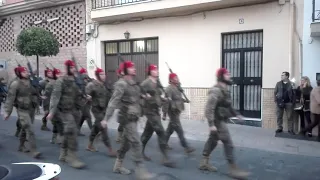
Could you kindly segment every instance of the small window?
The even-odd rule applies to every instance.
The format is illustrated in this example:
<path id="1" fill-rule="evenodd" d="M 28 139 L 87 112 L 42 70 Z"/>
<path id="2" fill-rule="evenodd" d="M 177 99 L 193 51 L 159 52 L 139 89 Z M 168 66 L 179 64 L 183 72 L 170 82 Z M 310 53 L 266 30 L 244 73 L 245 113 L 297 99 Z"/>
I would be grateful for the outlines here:
<path id="1" fill-rule="evenodd" d="M 134 41 L 133 44 L 133 52 L 144 52 L 145 50 L 145 41 L 144 40 L 140 40 L 138 41 Z"/>
<path id="2" fill-rule="evenodd" d="M 150 52 L 158 52 L 158 39 L 155 39 L 151 40 L 147 40 L 147 51 Z"/>
<path id="3" fill-rule="evenodd" d="M 120 53 L 130 53 L 131 52 L 130 49 L 130 42 L 128 41 L 124 42 L 120 42 L 119 45 L 119 49 Z"/>
<path id="4" fill-rule="evenodd" d="M 106 54 L 116 54 L 117 52 L 117 43 L 106 43 Z"/>

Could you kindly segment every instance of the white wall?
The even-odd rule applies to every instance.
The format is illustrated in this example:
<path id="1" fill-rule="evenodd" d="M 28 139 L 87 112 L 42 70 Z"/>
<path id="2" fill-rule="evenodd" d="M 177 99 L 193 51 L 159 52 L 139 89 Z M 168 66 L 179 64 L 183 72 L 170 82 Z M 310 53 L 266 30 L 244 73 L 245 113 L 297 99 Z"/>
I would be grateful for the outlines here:
<path id="1" fill-rule="evenodd" d="M 316 72 L 320 73 L 320 37 L 310 37 L 310 25 L 312 22 L 312 1 L 310 0 L 305 0 L 304 9 L 304 20 L 303 41 L 303 75 L 309 77 L 314 87 L 316 84 Z M 316 0 L 316 9 L 320 10 L 320 1 Z"/>
<path id="2" fill-rule="evenodd" d="M 95 43 L 95 48 L 88 46 L 88 59 L 90 58 L 89 49 L 94 52 L 98 61 L 104 61 L 103 51 L 100 47 L 102 41 L 125 39 L 123 34 L 126 30 L 130 32 L 130 38 L 159 37 L 159 59 L 160 77 L 164 85 L 167 83 L 168 75 L 168 71 L 165 62 L 167 61 L 173 70 L 178 73 L 182 82 L 184 87 L 211 87 L 215 81 L 215 75 L 216 69 L 220 67 L 221 61 L 221 33 L 225 32 L 240 31 L 259 29 L 263 29 L 264 33 L 263 66 L 263 88 L 274 88 L 275 84 L 280 78 L 281 71 L 289 71 L 289 54 L 290 50 L 289 41 L 289 4 L 287 3 L 284 7 L 280 7 L 277 2 L 273 3 L 219 10 L 206 13 L 206 16 L 199 14 L 191 16 L 155 19 L 116 25 L 101 25 L 99 29 L 99 36 Z M 239 18 L 244 18 L 244 24 L 239 24 Z"/>

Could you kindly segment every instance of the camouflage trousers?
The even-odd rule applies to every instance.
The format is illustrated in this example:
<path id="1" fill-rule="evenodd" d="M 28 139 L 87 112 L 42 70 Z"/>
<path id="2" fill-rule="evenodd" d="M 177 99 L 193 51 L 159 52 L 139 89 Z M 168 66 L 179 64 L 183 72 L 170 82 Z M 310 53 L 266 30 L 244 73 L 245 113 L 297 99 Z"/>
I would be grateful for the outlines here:
<path id="1" fill-rule="evenodd" d="M 110 140 L 107 132 L 107 128 L 103 128 L 101 125 L 101 122 L 104 118 L 106 111 L 106 109 L 105 108 L 101 109 L 101 108 L 92 107 L 92 109 L 91 110 L 95 119 L 94 125 L 93 126 L 91 130 L 91 133 L 89 138 L 90 142 L 93 142 L 98 133 L 101 132 L 101 134 L 102 140 L 106 147 L 111 147 Z"/>
<path id="2" fill-rule="evenodd" d="M 155 113 L 149 114 L 150 113 L 146 114 L 147 120 L 146 125 L 144 131 L 141 136 L 141 141 L 143 146 L 145 146 L 152 136 L 155 131 L 158 136 L 158 143 L 161 150 L 164 150 L 166 147 L 167 142 L 166 141 L 166 135 L 165 131 L 161 122 L 161 118 L 159 113 Z"/>
<path id="3" fill-rule="evenodd" d="M 78 132 L 78 128 L 74 115 L 74 111 L 66 112 L 57 111 L 54 117 L 54 120 L 56 124 L 57 122 L 58 132 L 60 127 L 64 128 L 63 129 L 63 138 L 61 146 L 61 148 L 66 149 L 73 151 L 77 151 L 78 149 L 78 144 L 77 140 Z"/>
<path id="4" fill-rule="evenodd" d="M 133 161 L 138 164 L 138 163 L 142 163 L 141 145 L 139 139 L 139 135 L 137 129 L 137 121 L 130 121 L 123 125 L 124 129 L 123 134 L 123 139 L 121 142 L 121 144 L 119 149 L 117 152 L 117 158 L 120 159 L 124 159 L 125 156 L 128 150 L 131 148 L 132 151 Z"/>
<path id="5" fill-rule="evenodd" d="M 184 133 L 180 120 L 180 112 L 170 112 L 168 113 L 170 120 L 170 121 L 166 130 L 166 142 L 167 144 L 169 140 L 171 135 L 174 133 L 172 132 L 176 132 L 178 136 L 182 147 L 186 148 L 190 147 L 189 146 L 185 138 Z"/>
<path id="6" fill-rule="evenodd" d="M 81 116 L 79 124 L 79 128 L 80 130 L 82 126 L 85 120 L 86 122 L 87 120 L 87 123 L 90 129 L 92 129 L 93 128 L 91 114 L 90 112 L 91 106 L 87 104 L 81 109 L 82 114 L 81 112 Z"/>
<path id="7" fill-rule="evenodd" d="M 80 130 L 80 122 L 82 114 L 82 111 L 79 109 L 74 109 L 72 112 L 72 114 L 76 123 L 78 130 Z"/>
<path id="8" fill-rule="evenodd" d="M 221 140 L 224 146 L 224 150 L 226 158 L 228 162 L 228 163 L 233 164 L 234 162 L 233 145 L 226 122 L 223 121 L 215 123 L 216 129 L 217 127 L 217 132 L 211 132 L 208 139 L 205 144 L 204 149 L 202 154 L 206 157 L 210 156 L 211 152 L 214 150 L 217 145 L 219 140 Z"/>
<path id="9" fill-rule="evenodd" d="M 18 117 L 18 123 L 21 127 L 20 139 L 20 143 L 24 144 L 23 143 L 28 139 L 28 142 L 30 146 L 30 150 L 32 151 L 36 151 L 37 148 L 36 145 L 35 135 L 33 126 L 35 115 L 35 109 L 25 110 L 19 109 L 18 107 L 17 111 Z"/>
<path id="10" fill-rule="evenodd" d="M 43 108 L 45 114 L 43 118 L 42 117 L 42 122 L 45 127 L 47 124 L 47 119 L 46 119 L 49 113 L 49 105 L 45 105 L 44 103 Z"/>
<path id="11" fill-rule="evenodd" d="M 64 134 L 63 122 L 60 120 L 56 118 L 56 116 L 54 116 L 54 117 L 51 121 L 52 125 L 53 125 L 52 132 L 54 134 L 59 134 L 62 138 Z"/>

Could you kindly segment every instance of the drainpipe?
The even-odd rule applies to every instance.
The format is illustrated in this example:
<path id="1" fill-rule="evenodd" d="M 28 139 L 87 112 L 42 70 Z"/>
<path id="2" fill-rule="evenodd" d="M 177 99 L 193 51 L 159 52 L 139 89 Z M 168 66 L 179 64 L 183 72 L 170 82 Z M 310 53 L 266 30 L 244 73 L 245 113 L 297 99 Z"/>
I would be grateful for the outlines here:
<path id="1" fill-rule="evenodd" d="M 290 0 L 289 7 L 289 39 L 289 70 L 291 77 L 294 77 L 293 73 L 294 71 L 293 65 L 294 63 L 294 42 L 293 44 L 294 36 L 294 28 L 295 30 L 294 23 L 294 3 L 293 1 L 295 0 Z"/>
<path id="2" fill-rule="evenodd" d="M 293 4 L 294 8 L 294 23 L 295 27 L 294 32 L 295 30 L 295 36 L 298 41 L 299 44 L 298 49 L 299 66 L 300 67 L 299 71 L 300 79 L 303 75 L 303 43 L 300 35 L 298 30 L 297 23 L 298 19 L 297 21 L 297 7 L 295 3 Z"/>

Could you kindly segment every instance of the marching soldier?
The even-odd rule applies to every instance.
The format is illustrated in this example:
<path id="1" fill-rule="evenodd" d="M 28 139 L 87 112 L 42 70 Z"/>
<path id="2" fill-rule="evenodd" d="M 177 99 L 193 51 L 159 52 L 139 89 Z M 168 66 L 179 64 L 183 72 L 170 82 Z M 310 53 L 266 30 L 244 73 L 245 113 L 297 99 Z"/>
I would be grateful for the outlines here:
<path id="1" fill-rule="evenodd" d="M 219 140 L 223 141 L 225 154 L 229 165 L 230 173 L 231 177 L 239 179 L 243 179 L 247 177 L 250 173 L 238 169 L 235 163 L 233 149 L 233 144 L 228 130 L 227 123 L 228 119 L 237 116 L 240 120 L 243 117 L 237 113 L 233 108 L 231 98 L 227 86 L 232 84 L 229 72 L 224 68 L 220 68 L 217 72 L 217 84 L 209 91 L 208 95 L 208 99 L 205 108 L 205 115 L 208 121 L 210 133 L 210 135 L 206 143 L 202 154 L 203 158 L 200 163 L 199 170 L 217 171 L 217 168 L 209 164 L 209 157 L 211 153 L 217 145 Z"/>
<path id="2" fill-rule="evenodd" d="M 28 141 L 30 145 L 30 151 L 34 158 L 38 158 L 41 154 L 41 153 L 37 151 L 35 136 L 33 129 L 33 124 L 35 116 L 35 110 L 37 103 L 38 99 L 33 97 L 37 95 L 37 91 L 31 84 L 29 77 L 29 73 L 25 67 L 18 67 L 17 72 L 19 79 L 12 82 L 9 88 L 8 92 L 8 96 L 5 105 L 5 110 L 4 117 L 7 121 L 12 112 L 14 104 L 16 103 L 16 107 L 18 116 L 22 131 L 20 135 L 20 140 L 19 151 L 26 151 L 25 146 L 26 139 L 28 136 Z"/>
<path id="3" fill-rule="evenodd" d="M 115 87 L 114 91 L 109 103 L 104 120 L 101 123 L 104 128 L 108 127 L 107 126 L 107 121 L 111 118 L 113 114 L 115 109 L 120 108 L 118 122 L 124 126 L 123 137 L 121 143 L 120 148 L 117 153 L 117 158 L 113 170 L 114 173 L 126 174 L 127 175 L 131 173 L 131 171 L 123 167 L 123 160 L 127 152 L 131 146 L 132 150 L 133 160 L 136 165 L 136 179 L 140 180 L 145 179 L 150 179 L 154 176 L 147 171 L 144 165 L 141 153 L 141 146 L 139 140 L 139 135 L 137 131 L 137 122 L 141 114 L 141 108 L 140 103 L 141 91 L 139 85 L 135 82 L 133 78 L 136 74 L 136 70 L 133 62 L 127 61 L 123 63 L 124 69 L 123 67 L 124 74 L 123 81 L 118 82 Z"/>
<path id="4" fill-rule="evenodd" d="M 46 131 L 50 131 L 50 130 L 47 126 L 47 122 L 46 118 L 49 112 L 50 99 L 44 99 L 42 105 L 43 103 L 44 117 L 42 119 L 43 126 L 42 124 L 41 129 L 41 130 Z M 44 91 L 47 85 L 50 81 L 53 81 L 53 77 L 52 70 L 48 68 L 46 68 L 45 72 L 44 70 L 45 79 L 40 81 L 39 83 L 40 85 L 40 90 L 41 92 Z"/>
<path id="5" fill-rule="evenodd" d="M 15 68 L 14 69 L 14 70 L 16 77 L 11 80 L 8 85 L 8 89 L 9 89 L 11 85 L 14 81 L 19 80 L 19 74 L 18 70 L 19 66 Z M 19 137 L 21 130 L 21 125 L 19 121 L 19 115 L 16 122 L 16 131 L 15 136 L 18 137 Z M 14 107 L 16 107 L 16 103 L 14 103 Z"/>
<path id="6" fill-rule="evenodd" d="M 85 120 L 86 121 L 87 121 L 88 126 L 91 130 L 93 126 L 92 123 L 92 121 L 90 111 L 91 107 L 91 103 L 89 100 L 81 109 L 81 116 L 79 126 L 79 135 L 82 136 L 83 134 L 81 132 L 81 128 Z M 79 71 L 79 72 L 82 77 L 84 81 L 86 86 L 91 80 L 87 73 L 87 70 L 83 68 L 82 67 Z"/>
<path id="7" fill-rule="evenodd" d="M 50 120 L 54 118 L 55 121 L 63 122 L 63 138 L 60 151 L 59 161 L 65 161 L 72 167 L 77 168 L 81 168 L 85 167 L 85 164 L 79 160 L 80 159 L 76 156 L 76 152 L 78 149 L 77 137 L 78 133 L 78 126 L 75 119 L 74 114 L 74 110 L 76 106 L 80 106 L 83 99 L 83 95 L 80 91 L 75 81 L 74 72 L 75 74 L 75 63 L 70 60 L 66 60 L 64 64 L 65 65 L 67 74 L 61 77 L 56 81 L 54 90 L 51 95 L 50 104 L 50 110 L 47 119 Z M 85 97 L 90 100 L 89 96 Z"/>
<path id="8" fill-rule="evenodd" d="M 118 70 L 117 69 L 117 74 L 119 78 L 117 82 L 115 84 L 116 87 L 116 84 L 122 81 L 123 81 L 123 75 L 124 77 L 123 68 L 123 63 L 121 63 Z M 118 129 L 118 134 L 117 136 L 116 143 L 120 143 L 122 138 L 123 130 L 124 129 L 122 124 L 119 123 L 118 127 L 117 131 Z"/>
<path id="9" fill-rule="evenodd" d="M 150 161 L 151 159 L 145 155 L 145 148 L 147 143 L 152 136 L 155 131 L 158 136 L 158 141 L 160 149 L 164 157 L 163 162 L 165 166 L 173 167 L 174 163 L 170 161 L 167 153 L 166 144 L 166 134 L 161 122 L 160 112 L 160 108 L 162 105 L 162 101 L 164 100 L 161 96 L 162 93 L 160 88 L 159 88 L 157 79 L 158 77 L 158 69 L 156 65 L 151 64 L 148 68 L 148 73 L 149 77 L 141 83 L 142 91 L 151 96 L 144 100 L 144 106 L 145 110 L 144 111 L 147 118 L 146 125 L 144 131 L 141 136 L 142 148 L 142 154 L 145 160 Z"/>
<path id="10" fill-rule="evenodd" d="M 116 157 L 116 153 L 113 150 L 107 132 L 108 131 L 101 126 L 101 122 L 103 119 L 106 112 L 106 109 L 109 101 L 111 97 L 111 93 L 106 89 L 105 85 L 106 79 L 106 75 L 105 73 L 102 69 L 98 68 L 95 71 L 95 75 L 97 79 L 89 83 L 86 87 L 86 94 L 90 95 L 92 98 L 92 108 L 91 110 L 95 118 L 95 120 L 93 128 L 91 129 L 91 133 L 89 139 L 89 143 L 87 149 L 87 150 L 93 152 L 94 152 L 98 151 L 94 148 L 93 143 L 98 133 L 101 132 L 102 141 L 108 149 L 108 155 L 112 157 Z"/>
<path id="11" fill-rule="evenodd" d="M 61 71 L 58 69 L 54 68 L 51 74 L 52 74 L 52 78 L 49 79 L 49 81 L 46 86 L 44 91 L 43 94 L 46 98 L 43 104 L 44 104 L 44 108 L 47 113 L 45 117 L 47 117 L 49 113 L 49 107 L 46 106 L 50 106 L 50 101 L 52 92 L 54 88 L 56 80 L 60 77 Z M 61 123 L 59 124 L 58 123 L 60 122 L 55 123 L 57 122 L 53 119 L 51 120 L 53 127 L 52 131 L 53 133 L 53 134 L 50 142 L 53 144 L 58 143 L 57 140 L 57 136 L 59 132 L 60 138 L 61 138 L 63 134 L 63 128 Z M 59 130 L 59 126 L 60 124 L 60 128 Z M 49 73 L 48 74 L 49 76 Z"/>
<path id="12" fill-rule="evenodd" d="M 165 90 L 168 97 L 169 101 L 163 108 L 164 114 L 168 114 L 170 119 L 166 132 L 167 137 L 166 141 L 167 145 L 170 138 L 170 137 L 174 131 L 176 132 L 180 140 L 181 145 L 185 148 L 185 152 L 187 153 L 191 153 L 195 151 L 195 149 L 190 147 L 187 142 L 185 138 L 182 126 L 180 120 L 180 115 L 181 113 L 184 109 L 184 104 L 186 101 L 182 96 L 182 95 L 177 86 L 178 86 L 180 82 L 178 76 L 174 73 L 170 73 L 169 76 L 169 83 L 170 85 Z M 170 149 L 169 145 L 167 147 Z"/>

